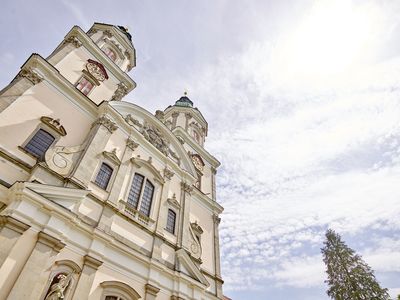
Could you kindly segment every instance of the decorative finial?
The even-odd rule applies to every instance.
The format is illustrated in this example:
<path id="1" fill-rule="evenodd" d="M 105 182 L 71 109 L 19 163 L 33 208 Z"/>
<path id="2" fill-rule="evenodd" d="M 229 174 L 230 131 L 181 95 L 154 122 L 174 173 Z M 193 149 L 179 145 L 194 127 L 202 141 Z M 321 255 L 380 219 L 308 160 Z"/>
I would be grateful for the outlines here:
<path id="1" fill-rule="evenodd" d="M 188 94 L 186 90 L 184 92 L 184 96 L 188 96 L 186 95 Z"/>
<path id="2" fill-rule="evenodd" d="M 129 27 L 127 26 L 125 26 L 125 31 L 128 32 L 129 31 Z"/>

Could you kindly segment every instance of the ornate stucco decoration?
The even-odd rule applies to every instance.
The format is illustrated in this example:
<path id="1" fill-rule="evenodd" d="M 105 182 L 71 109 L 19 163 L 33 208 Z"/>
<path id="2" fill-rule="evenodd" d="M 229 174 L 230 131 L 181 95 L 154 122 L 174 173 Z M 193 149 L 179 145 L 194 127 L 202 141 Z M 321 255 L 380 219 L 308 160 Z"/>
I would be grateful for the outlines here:
<path id="1" fill-rule="evenodd" d="M 71 147 L 60 146 L 50 147 L 46 152 L 45 157 L 45 161 L 49 168 L 54 171 L 61 175 L 68 175 L 72 169 L 74 162 L 78 159 L 79 155 L 84 149 L 84 145 L 79 145 Z"/>
<path id="2" fill-rule="evenodd" d="M 194 258 L 199 259 L 200 259 L 202 254 L 201 239 L 201 234 L 203 233 L 203 229 L 198 225 L 196 220 L 196 222 L 190 224 L 189 228 L 191 240 L 190 243 L 190 251 Z"/>
<path id="3" fill-rule="evenodd" d="M 82 46 L 82 44 L 78 39 L 76 36 L 71 36 L 67 38 L 64 42 L 66 44 L 71 44 L 76 48 L 78 48 Z"/>
<path id="4" fill-rule="evenodd" d="M 203 172 L 205 164 L 204 163 L 201 157 L 199 156 L 201 155 L 196 154 L 192 154 L 191 157 L 191 159 L 195 167 L 198 171 Z"/>
<path id="5" fill-rule="evenodd" d="M 167 200 L 168 204 L 177 209 L 180 209 L 181 206 L 180 205 L 176 198 L 176 194 L 174 193 L 172 197 L 173 198 L 168 198 Z"/>
<path id="6" fill-rule="evenodd" d="M 125 58 L 124 57 L 123 50 L 121 46 L 113 40 L 111 40 L 107 38 L 105 38 L 104 41 L 111 46 L 111 48 L 115 50 L 118 54 L 121 59 Z"/>
<path id="7" fill-rule="evenodd" d="M 144 127 L 143 126 L 139 121 L 131 116 L 131 114 L 127 114 L 129 115 L 126 115 L 125 120 L 130 126 L 138 126 L 140 128 Z"/>
<path id="8" fill-rule="evenodd" d="M 44 79 L 30 68 L 24 68 L 19 72 L 18 77 L 25 78 L 29 80 L 33 85 L 35 85 L 39 83 Z"/>
<path id="9" fill-rule="evenodd" d="M 131 59 L 131 56 L 129 52 L 127 51 L 124 52 L 125 57 L 129 60 Z"/>
<path id="10" fill-rule="evenodd" d="M 110 133 L 113 133 L 116 129 L 117 131 L 118 127 L 115 123 L 105 116 L 104 115 L 99 118 L 93 123 L 92 127 L 98 124 L 103 126 L 107 128 Z"/>
<path id="11" fill-rule="evenodd" d="M 62 136 L 68 135 L 67 134 L 67 133 L 63 126 L 60 124 L 60 120 L 58 119 L 55 120 L 55 119 L 49 117 L 43 116 L 40 119 L 41 121 L 55 131 Z"/>
<path id="12" fill-rule="evenodd" d="M 181 182 L 181 186 L 182 188 L 185 192 L 190 194 L 193 190 L 193 187 L 185 182 Z"/>
<path id="13" fill-rule="evenodd" d="M 216 224 L 218 226 L 220 224 L 221 220 L 220 216 L 219 218 L 218 215 L 213 215 L 213 220 L 215 225 Z"/>
<path id="14" fill-rule="evenodd" d="M 169 152 L 169 144 L 158 128 L 147 123 L 145 123 L 142 130 L 142 133 L 146 140 L 147 140 L 160 151 L 165 155 L 168 156 Z"/>
<path id="15" fill-rule="evenodd" d="M 94 78 L 98 81 L 101 82 L 108 79 L 109 78 L 107 73 L 106 70 L 102 64 L 98 62 L 91 59 L 88 59 L 88 61 L 86 65 L 87 72 Z"/>
<path id="16" fill-rule="evenodd" d="M 171 170 L 166 167 L 164 170 L 164 178 L 165 176 L 168 180 L 172 180 L 171 179 L 174 175 L 175 173 Z"/>
<path id="17" fill-rule="evenodd" d="M 114 93 L 111 99 L 111 101 L 119 101 L 127 94 L 128 90 L 127 86 L 123 83 L 122 82 L 118 84 L 117 88 Z"/>
<path id="18" fill-rule="evenodd" d="M 94 28 L 92 28 L 86 33 L 90 36 L 92 36 L 94 34 L 98 32 L 98 30 Z"/>
<path id="19" fill-rule="evenodd" d="M 112 37 L 112 32 L 110 30 L 107 30 L 103 31 L 104 36 L 106 36 L 110 38 Z"/>
<path id="20" fill-rule="evenodd" d="M 117 148 L 114 148 L 111 152 L 105 151 L 102 152 L 103 155 L 107 158 L 113 162 L 117 165 L 120 165 L 121 163 L 121 162 L 116 153 Z"/>
<path id="21" fill-rule="evenodd" d="M 133 140 L 134 139 L 128 138 L 126 144 L 126 146 L 132 150 L 133 151 L 140 145 Z"/>
<path id="22" fill-rule="evenodd" d="M 164 112 L 160 110 L 157 110 L 155 114 L 155 117 L 161 121 L 164 121 Z"/>

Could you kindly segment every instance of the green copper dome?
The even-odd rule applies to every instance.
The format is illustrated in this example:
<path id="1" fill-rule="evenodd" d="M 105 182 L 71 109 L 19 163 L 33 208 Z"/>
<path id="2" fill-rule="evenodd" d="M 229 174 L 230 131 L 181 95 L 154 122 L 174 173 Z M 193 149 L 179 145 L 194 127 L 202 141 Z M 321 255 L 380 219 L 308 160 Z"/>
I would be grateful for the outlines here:
<path id="1" fill-rule="evenodd" d="M 186 107 L 193 107 L 193 102 L 186 96 L 187 94 L 185 93 L 180 99 L 175 102 L 175 106 Z"/>

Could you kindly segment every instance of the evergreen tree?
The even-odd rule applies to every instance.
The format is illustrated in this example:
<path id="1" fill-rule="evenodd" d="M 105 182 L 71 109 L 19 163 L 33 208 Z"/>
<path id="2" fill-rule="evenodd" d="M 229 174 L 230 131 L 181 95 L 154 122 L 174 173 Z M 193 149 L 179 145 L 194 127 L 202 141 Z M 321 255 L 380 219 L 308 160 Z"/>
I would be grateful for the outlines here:
<path id="1" fill-rule="evenodd" d="M 362 259 L 359 255 L 358 255 L 342 241 L 340 236 L 329 228 L 326 233 L 326 240 L 322 249 L 323 259 L 326 266 L 326 271 L 329 279 L 325 281 L 329 286 L 327 293 L 333 300 L 391 300 L 386 288 L 381 288 L 376 280 L 372 270 Z"/>

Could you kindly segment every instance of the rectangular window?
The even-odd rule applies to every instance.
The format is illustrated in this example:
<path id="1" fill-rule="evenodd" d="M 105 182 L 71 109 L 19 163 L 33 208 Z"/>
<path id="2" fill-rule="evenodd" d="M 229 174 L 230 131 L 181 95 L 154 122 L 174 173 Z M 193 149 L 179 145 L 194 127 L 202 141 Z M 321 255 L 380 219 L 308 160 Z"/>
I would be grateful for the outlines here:
<path id="1" fill-rule="evenodd" d="M 169 209 L 168 212 L 166 228 L 167 231 L 173 234 L 174 234 L 175 230 L 176 217 L 176 213 L 173 210 Z"/>
<path id="2" fill-rule="evenodd" d="M 98 186 L 105 190 L 106 190 L 109 182 L 111 178 L 112 172 L 113 174 L 113 169 L 108 165 L 104 163 L 103 162 L 96 177 L 95 182 Z"/>
<path id="3" fill-rule="evenodd" d="M 136 209 L 137 209 L 138 204 L 144 178 L 143 176 L 139 174 L 135 174 L 132 183 L 131 188 L 129 193 L 127 202 Z"/>
<path id="4" fill-rule="evenodd" d="M 31 154 L 41 160 L 45 159 L 44 158 L 45 153 L 55 140 L 55 137 L 46 131 L 42 129 L 39 129 L 27 144 L 25 145 L 24 149 Z"/>
<path id="5" fill-rule="evenodd" d="M 81 91 L 83 94 L 88 95 L 90 91 L 94 88 L 94 84 L 90 81 L 84 76 L 83 75 L 76 85 L 77 89 Z"/>
<path id="6" fill-rule="evenodd" d="M 144 189 L 141 203 L 140 208 L 140 212 L 141 212 L 147 216 L 151 215 L 150 214 L 150 211 L 152 200 L 154 190 L 154 186 L 147 180 L 146 181 L 145 187 Z"/>

